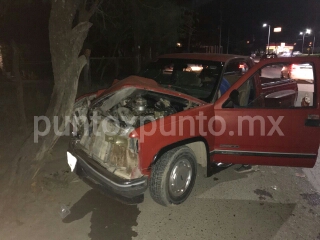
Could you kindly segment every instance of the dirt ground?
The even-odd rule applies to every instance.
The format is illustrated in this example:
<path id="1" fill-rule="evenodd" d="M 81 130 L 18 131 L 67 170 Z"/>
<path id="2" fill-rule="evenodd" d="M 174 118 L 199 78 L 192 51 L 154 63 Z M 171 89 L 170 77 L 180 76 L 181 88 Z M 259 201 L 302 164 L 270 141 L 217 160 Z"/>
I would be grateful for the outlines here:
<path id="1" fill-rule="evenodd" d="M 47 239 L 90 239 L 94 240 L 107 239 L 118 240 L 135 239 L 288 239 L 320 239 L 320 158 L 314 169 L 306 169 L 259 166 L 254 172 L 243 174 L 235 173 L 233 166 L 209 178 L 203 178 L 203 171 L 199 171 L 194 191 L 188 200 L 180 206 L 172 208 L 165 208 L 153 202 L 148 192 L 145 195 L 145 201 L 138 205 L 125 205 L 107 197 L 92 189 L 80 180 L 75 174 L 70 172 L 66 158 L 68 138 L 63 136 L 45 159 L 46 163 L 40 174 L 40 179 L 31 186 L 32 192 L 21 201 L 25 209 L 17 215 L 13 210 L 11 216 L 1 216 L 0 227 L 0 239 L 24 239 L 28 240 Z M 2 101 L 2 115 L 0 127 L 0 186 L 4 181 L 4 174 L 8 169 L 9 164 L 24 140 L 17 120 L 11 112 L 15 105 L 9 101 L 6 106 Z M 67 208 L 71 212 L 65 218 L 61 217 L 61 206 Z"/>

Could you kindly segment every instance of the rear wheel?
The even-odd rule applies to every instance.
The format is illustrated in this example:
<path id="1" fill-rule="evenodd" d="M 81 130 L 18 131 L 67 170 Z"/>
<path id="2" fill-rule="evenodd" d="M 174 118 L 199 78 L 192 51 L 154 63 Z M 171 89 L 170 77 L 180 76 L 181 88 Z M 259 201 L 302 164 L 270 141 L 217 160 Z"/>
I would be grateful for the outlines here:
<path id="1" fill-rule="evenodd" d="M 151 196 L 156 202 L 162 205 L 167 206 L 177 205 L 182 203 L 187 199 L 191 192 L 195 182 L 197 170 L 197 165 L 196 158 L 192 150 L 186 146 L 173 149 L 165 153 L 157 162 L 152 168 L 150 183 L 149 187 Z"/>

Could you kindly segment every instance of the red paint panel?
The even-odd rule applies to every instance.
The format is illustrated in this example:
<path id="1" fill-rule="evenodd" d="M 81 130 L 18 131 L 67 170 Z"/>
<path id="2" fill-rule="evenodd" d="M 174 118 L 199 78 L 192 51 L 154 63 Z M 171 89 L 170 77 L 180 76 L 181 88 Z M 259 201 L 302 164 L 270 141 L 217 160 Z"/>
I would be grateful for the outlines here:
<path id="1" fill-rule="evenodd" d="M 227 163 L 240 164 L 261 165 L 279 166 L 298 167 L 303 167 L 310 168 L 314 167 L 315 163 L 315 159 L 305 158 L 294 158 L 276 157 L 248 156 L 232 155 L 216 154 L 211 157 L 217 162 Z M 257 158 L 259 158 L 259 161 L 257 161 Z"/>

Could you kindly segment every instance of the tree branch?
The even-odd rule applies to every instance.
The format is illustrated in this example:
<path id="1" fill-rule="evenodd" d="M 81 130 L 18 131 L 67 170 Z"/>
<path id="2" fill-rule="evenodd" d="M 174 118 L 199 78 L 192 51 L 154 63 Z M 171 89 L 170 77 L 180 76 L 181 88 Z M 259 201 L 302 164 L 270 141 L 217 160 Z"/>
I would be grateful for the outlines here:
<path id="1" fill-rule="evenodd" d="M 81 71 L 83 67 L 87 64 L 87 58 L 83 55 L 82 55 L 78 57 L 78 61 L 79 71 Z"/>
<path id="2" fill-rule="evenodd" d="M 70 34 L 70 38 L 69 38 L 71 42 L 77 41 L 75 40 L 80 37 L 79 34 L 80 33 L 82 33 L 88 31 L 88 30 L 92 25 L 92 23 L 88 22 L 81 22 L 75 26 L 71 31 Z"/>
<path id="3" fill-rule="evenodd" d="M 92 16 L 98 7 L 102 2 L 104 0 L 95 0 L 93 4 L 91 6 L 89 10 L 86 10 L 86 0 L 85 0 L 83 5 L 82 6 L 79 10 L 79 23 L 84 22 L 85 22 L 89 21 Z"/>

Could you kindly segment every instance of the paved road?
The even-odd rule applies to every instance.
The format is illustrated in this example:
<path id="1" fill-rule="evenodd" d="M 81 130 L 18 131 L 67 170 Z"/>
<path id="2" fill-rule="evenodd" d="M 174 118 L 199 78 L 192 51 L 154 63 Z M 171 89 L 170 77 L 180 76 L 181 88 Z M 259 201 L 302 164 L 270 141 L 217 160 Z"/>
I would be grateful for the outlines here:
<path id="1" fill-rule="evenodd" d="M 53 158 L 46 168 L 48 178 L 41 193 L 32 201 L 28 202 L 24 214 L 20 215 L 13 221 L 0 223 L 0 239 L 67 239 L 118 240 L 135 239 L 139 240 L 168 239 L 212 239 L 216 240 L 225 239 L 320 239 L 320 196 L 315 190 L 320 191 L 319 178 L 320 168 L 319 164 L 315 169 L 303 171 L 297 168 L 269 167 L 260 166 L 258 170 L 251 173 L 244 174 L 234 173 L 234 166 L 209 178 L 202 178 L 203 172 L 199 171 L 194 191 L 187 201 L 182 205 L 171 208 L 165 208 L 153 202 L 148 192 L 143 203 L 136 206 L 127 206 L 111 199 L 91 189 L 72 173 L 67 172 L 68 168 L 65 155 L 66 147 L 66 142 L 60 141 L 53 152 Z M 59 209 L 62 204 L 70 206 L 71 214 L 62 220 L 59 215 Z M 316 178 L 311 185 L 305 175 Z"/>

